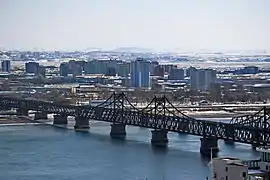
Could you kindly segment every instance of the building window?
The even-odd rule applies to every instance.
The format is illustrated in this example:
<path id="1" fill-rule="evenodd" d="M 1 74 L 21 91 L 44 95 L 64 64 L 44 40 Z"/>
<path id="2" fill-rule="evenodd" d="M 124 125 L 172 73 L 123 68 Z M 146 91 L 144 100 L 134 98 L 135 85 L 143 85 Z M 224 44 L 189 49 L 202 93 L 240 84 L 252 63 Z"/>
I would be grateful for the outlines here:
<path id="1" fill-rule="evenodd" d="M 228 176 L 226 176 L 226 180 L 228 180 Z"/>
<path id="2" fill-rule="evenodd" d="M 268 170 L 268 165 L 266 165 L 266 170 Z"/>
<path id="3" fill-rule="evenodd" d="M 243 172 L 242 176 L 245 178 L 246 176 L 246 172 Z"/>
<path id="4" fill-rule="evenodd" d="M 226 167 L 226 172 L 228 172 L 228 167 Z"/>

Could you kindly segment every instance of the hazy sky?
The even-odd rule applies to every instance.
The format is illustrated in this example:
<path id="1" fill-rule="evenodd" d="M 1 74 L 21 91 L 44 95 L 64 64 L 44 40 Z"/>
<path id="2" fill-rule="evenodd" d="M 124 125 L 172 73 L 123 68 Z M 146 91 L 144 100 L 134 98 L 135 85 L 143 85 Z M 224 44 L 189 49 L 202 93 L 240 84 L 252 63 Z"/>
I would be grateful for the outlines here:
<path id="1" fill-rule="evenodd" d="M 51 50 L 55 49 L 70 50 L 81 50 L 93 47 L 102 48 L 131 47 L 139 47 L 155 49 L 168 49 L 172 50 L 176 49 L 193 50 L 201 49 L 218 50 L 237 50 L 260 49 L 270 50 L 270 0 L 0 0 L 0 48 L 32 49 L 37 48 L 41 48 Z"/>

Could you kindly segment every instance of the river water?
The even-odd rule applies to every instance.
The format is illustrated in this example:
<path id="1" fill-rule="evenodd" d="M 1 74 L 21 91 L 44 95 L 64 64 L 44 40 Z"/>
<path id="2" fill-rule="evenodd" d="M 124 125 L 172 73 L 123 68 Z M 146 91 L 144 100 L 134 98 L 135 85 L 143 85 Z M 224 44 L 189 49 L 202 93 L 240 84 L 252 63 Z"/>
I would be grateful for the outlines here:
<path id="1" fill-rule="evenodd" d="M 92 122 L 90 130 L 86 133 L 40 125 L 8 126 L 0 126 L 0 180 L 71 180 L 75 179 L 84 180 L 136 180 L 146 178 L 149 180 L 203 180 L 208 176 L 210 180 L 210 171 L 207 159 L 202 158 L 199 152 L 200 144 L 200 137 L 189 135 L 174 133 L 169 133 L 169 145 L 167 149 L 155 149 L 150 144 L 151 134 L 149 129 L 127 126 L 127 136 L 125 140 L 112 140 L 109 136 L 110 128 L 109 124 L 101 122 Z M 219 144 L 220 149 L 219 156 L 231 156 L 240 158 L 246 160 L 259 158 L 259 153 L 251 149 L 250 145 L 235 143 L 235 145 L 227 145 L 220 139 Z M 72 123 L 70 122 L 69 126 L 72 127 Z"/>

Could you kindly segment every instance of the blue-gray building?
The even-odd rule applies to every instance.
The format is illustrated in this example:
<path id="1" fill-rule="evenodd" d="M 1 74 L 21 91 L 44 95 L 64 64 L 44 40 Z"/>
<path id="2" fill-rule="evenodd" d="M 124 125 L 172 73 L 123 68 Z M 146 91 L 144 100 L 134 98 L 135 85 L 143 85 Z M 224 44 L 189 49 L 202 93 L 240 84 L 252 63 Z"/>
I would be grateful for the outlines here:
<path id="1" fill-rule="evenodd" d="M 59 68 L 60 74 L 60 76 L 66 76 L 71 73 L 69 68 L 69 64 L 65 62 L 66 63 L 61 63 Z"/>
<path id="2" fill-rule="evenodd" d="M 26 73 L 29 73 L 37 75 L 39 71 L 39 63 L 35 62 L 27 62 L 29 63 L 25 63 L 25 67 Z"/>
<path id="3" fill-rule="evenodd" d="M 59 68 L 60 76 L 67 76 L 71 74 L 76 77 L 76 76 L 81 75 L 82 75 L 83 70 L 84 66 L 84 62 L 82 61 L 77 61 L 71 60 L 68 62 L 64 62 L 60 64 Z"/>
<path id="4" fill-rule="evenodd" d="M 29 63 L 25 63 L 25 69 L 26 73 L 37 75 L 40 75 L 45 77 L 46 73 L 46 70 L 45 66 L 39 65 L 39 63 L 35 62 L 27 62 Z"/>
<path id="5" fill-rule="evenodd" d="M 216 70 L 208 69 L 195 69 L 194 67 L 194 69 L 190 71 L 190 85 L 191 89 L 196 90 L 200 90 L 205 91 L 210 90 L 211 84 L 216 83 L 217 81 L 217 74 Z"/>
<path id="6" fill-rule="evenodd" d="M 184 78 L 184 70 L 183 69 L 173 68 L 172 68 L 169 74 L 169 80 L 183 80 Z"/>
<path id="7" fill-rule="evenodd" d="M 151 63 L 148 61 L 141 58 L 137 58 L 135 61 L 131 62 L 131 86 L 134 87 L 141 87 L 146 88 L 150 87 L 150 77 Z"/>
<path id="8" fill-rule="evenodd" d="M 2 70 L 2 72 L 5 72 L 10 73 L 11 71 L 11 64 L 10 60 L 3 60 L 1 64 Z"/>

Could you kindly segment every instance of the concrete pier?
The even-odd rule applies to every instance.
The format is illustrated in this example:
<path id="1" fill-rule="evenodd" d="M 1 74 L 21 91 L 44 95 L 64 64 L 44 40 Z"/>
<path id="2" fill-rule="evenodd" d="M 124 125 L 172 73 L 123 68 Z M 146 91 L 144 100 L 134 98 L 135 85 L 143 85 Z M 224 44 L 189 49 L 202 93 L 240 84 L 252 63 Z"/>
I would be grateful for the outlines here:
<path id="1" fill-rule="evenodd" d="M 251 145 L 253 150 L 256 150 L 257 146 L 258 147 L 260 146 L 256 144 L 253 144 Z"/>
<path id="2" fill-rule="evenodd" d="M 111 124 L 111 129 L 110 136 L 113 138 L 125 138 L 126 134 L 126 130 L 125 129 L 126 125 L 124 124 Z"/>
<path id="3" fill-rule="evenodd" d="M 168 132 L 164 130 L 153 130 L 151 131 L 152 135 L 151 144 L 155 146 L 167 146 L 168 142 L 167 134 Z"/>
<path id="4" fill-rule="evenodd" d="M 234 133 L 235 133 L 234 129 L 234 125 L 232 124 L 227 124 L 226 127 L 225 132 L 225 136 L 229 137 L 233 137 L 233 139 L 228 139 L 223 141 L 227 144 L 234 144 L 234 139 L 233 141 L 234 137 Z"/>
<path id="5" fill-rule="evenodd" d="M 254 143 L 252 145 L 252 149 L 254 149 L 254 150 L 261 145 L 259 144 L 260 142 L 260 133 L 261 132 L 257 131 L 253 133 L 252 134 L 252 141 L 254 141 Z"/>
<path id="6" fill-rule="evenodd" d="M 88 130 L 90 128 L 89 125 L 89 119 L 82 117 L 77 117 L 79 116 L 75 117 L 75 124 L 74 129 L 77 130 Z"/>
<path id="7" fill-rule="evenodd" d="M 61 115 L 54 115 L 54 119 L 53 124 L 59 124 L 60 125 L 61 124 L 66 125 L 64 124 L 68 124 L 67 117 L 67 115 L 59 114 Z"/>
<path id="8" fill-rule="evenodd" d="M 211 148 L 212 150 L 212 155 L 215 156 L 216 156 L 219 151 L 218 144 L 218 139 L 215 137 L 202 137 L 204 138 L 200 138 L 201 142 L 200 153 L 205 156 L 210 156 L 211 154 Z"/>
<path id="9" fill-rule="evenodd" d="M 47 114 L 46 112 L 36 112 L 34 116 L 34 120 L 44 119 L 48 119 Z"/>
<path id="10" fill-rule="evenodd" d="M 28 112 L 29 110 L 25 108 L 20 108 L 16 110 L 18 115 L 23 116 L 28 116 L 29 115 Z"/>

